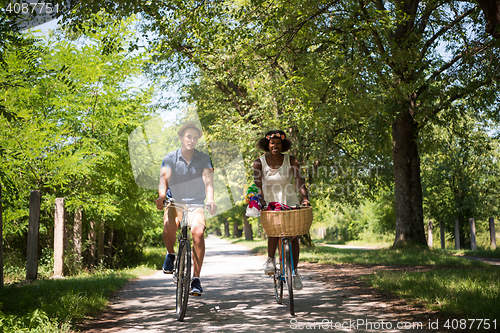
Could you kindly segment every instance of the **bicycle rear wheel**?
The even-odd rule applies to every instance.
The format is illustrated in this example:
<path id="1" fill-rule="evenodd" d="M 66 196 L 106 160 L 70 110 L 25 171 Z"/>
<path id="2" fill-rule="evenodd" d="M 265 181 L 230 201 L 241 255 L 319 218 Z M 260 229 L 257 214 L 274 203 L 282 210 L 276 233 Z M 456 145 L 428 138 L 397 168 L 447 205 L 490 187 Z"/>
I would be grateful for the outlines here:
<path id="1" fill-rule="evenodd" d="M 294 309 L 293 288 L 292 266 L 291 255 L 291 250 L 290 243 L 286 242 L 284 248 L 286 262 L 285 265 L 285 272 L 287 288 L 288 288 L 289 306 L 290 314 L 294 316 Z"/>
<path id="2" fill-rule="evenodd" d="M 278 304 L 282 304 L 283 292 L 283 281 L 281 278 L 281 273 L 283 268 L 282 261 L 283 260 L 279 260 L 279 268 L 275 266 L 275 272 L 273 277 L 274 281 L 274 289 L 276 301 Z"/>
<path id="3" fill-rule="evenodd" d="M 176 300 L 176 316 L 178 321 L 183 321 L 184 317 L 186 313 L 189 294 L 191 274 L 191 251 L 189 239 L 179 244 L 179 260 L 177 270 L 178 277 L 177 277 Z"/>

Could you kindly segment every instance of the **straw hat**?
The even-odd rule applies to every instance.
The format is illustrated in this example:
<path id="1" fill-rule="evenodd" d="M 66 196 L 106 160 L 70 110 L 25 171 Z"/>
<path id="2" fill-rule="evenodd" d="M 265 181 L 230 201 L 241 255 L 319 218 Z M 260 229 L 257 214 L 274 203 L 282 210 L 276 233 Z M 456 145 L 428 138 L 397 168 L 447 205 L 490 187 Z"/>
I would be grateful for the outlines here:
<path id="1" fill-rule="evenodd" d="M 184 123 L 180 129 L 179 128 L 178 135 L 181 136 L 182 136 L 183 131 L 188 128 L 192 128 L 196 129 L 199 133 L 199 137 L 201 138 L 203 134 L 202 130 L 197 127 L 194 122 L 190 121 L 189 121 L 185 123 Z"/>

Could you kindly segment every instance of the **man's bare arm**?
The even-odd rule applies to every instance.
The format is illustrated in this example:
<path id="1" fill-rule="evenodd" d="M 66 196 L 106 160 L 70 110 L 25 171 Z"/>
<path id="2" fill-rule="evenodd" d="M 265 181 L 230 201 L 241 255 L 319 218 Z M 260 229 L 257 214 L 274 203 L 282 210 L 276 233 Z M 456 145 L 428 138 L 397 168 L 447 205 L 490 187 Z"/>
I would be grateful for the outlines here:
<path id="1" fill-rule="evenodd" d="M 166 192 L 168 188 L 168 183 L 170 179 L 172 170 L 170 168 L 162 167 L 160 173 L 160 177 L 158 190 L 159 192 L 159 197 L 156 201 L 157 208 L 160 210 L 163 209 L 163 201 L 166 197 Z"/>
<path id="2" fill-rule="evenodd" d="M 213 180 L 214 174 L 213 169 L 209 168 L 207 168 L 203 170 L 202 174 L 202 178 L 205 185 L 205 187 L 207 202 L 211 207 L 210 212 L 213 215 L 215 215 L 217 208 L 217 207 L 214 202 L 214 189 Z"/>

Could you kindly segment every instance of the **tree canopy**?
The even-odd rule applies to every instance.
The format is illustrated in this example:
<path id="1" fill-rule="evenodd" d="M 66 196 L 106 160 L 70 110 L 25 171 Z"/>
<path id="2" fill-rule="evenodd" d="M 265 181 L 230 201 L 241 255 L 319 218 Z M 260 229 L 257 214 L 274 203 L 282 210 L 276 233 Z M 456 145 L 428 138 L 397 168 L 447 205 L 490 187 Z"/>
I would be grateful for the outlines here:
<path id="1" fill-rule="evenodd" d="M 205 124 L 213 124 L 213 136 L 231 133 L 262 133 L 269 128 L 286 128 L 296 144 L 295 154 L 308 165 L 333 167 L 340 161 L 348 160 L 393 171 L 396 217 L 396 246 L 412 243 L 425 244 L 423 216 L 419 141 L 424 130 L 440 115 L 454 119 L 460 116 L 455 109 L 465 102 L 475 105 L 468 112 L 496 114 L 498 72 L 498 50 L 495 39 L 484 31 L 487 21 L 476 3 L 464 1 L 319 1 L 296 1 L 200 1 L 173 1 L 166 5 L 154 2 L 140 9 L 144 16 L 143 29 L 152 33 L 151 47 L 155 50 L 158 65 L 153 68 L 156 75 L 166 75 L 184 68 L 188 63 L 195 68 L 187 84 L 189 101 L 196 104 Z M 236 140 L 252 154 L 253 149 L 246 139 L 236 136 Z"/>
<path id="2" fill-rule="evenodd" d="M 269 129 L 284 129 L 293 143 L 292 154 L 300 160 L 313 196 L 319 199 L 358 204 L 365 198 L 378 199 L 388 196 L 394 208 L 395 246 L 426 243 L 423 220 L 425 216 L 460 218 L 464 232 L 467 215 L 474 214 L 495 196 L 490 186 L 498 179 L 497 142 L 491 128 L 498 124 L 498 43 L 494 8 L 488 11 L 483 2 L 459 1 L 296 1 L 271 0 L 197 1 L 109 1 L 99 2 L 83 0 L 73 10 L 63 13 L 62 21 L 66 38 L 88 37 L 92 43 L 83 47 L 61 39 L 43 44 L 21 39 L 27 46 L 12 48 L 2 45 L 2 57 L 9 66 L 2 80 L 8 83 L 8 97 L 1 111 L 9 144 L 1 150 L 9 164 L 2 184 L 15 184 L 13 174 L 20 170 L 27 183 L 33 183 L 51 193 L 71 193 L 75 200 L 74 206 L 83 206 L 118 225 L 128 224 L 121 214 L 128 203 L 141 204 L 141 192 L 125 187 L 132 176 L 128 165 L 126 175 L 119 172 L 127 157 L 124 137 L 148 118 L 147 105 L 153 92 L 134 92 L 126 86 L 126 78 L 143 73 L 163 88 L 178 86 L 184 102 L 195 107 L 209 142 L 230 142 L 238 145 L 246 164 L 246 177 L 251 180 L 251 163 L 259 154 L 254 144 Z M 136 13 L 139 18 L 135 26 L 143 34 L 141 39 L 125 28 Z M 37 133 L 39 140 L 31 149 L 26 133 Z M 138 50 L 146 50 L 152 61 L 145 62 Z M 480 168 L 488 168 L 487 176 L 474 172 Z"/>
<path id="3" fill-rule="evenodd" d="M 86 230 L 96 223 L 119 238 L 133 237 L 136 244 L 143 236 L 144 227 L 153 221 L 154 209 L 151 205 L 151 194 L 135 186 L 128 156 L 127 141 L 129 133 L 150 116 L 152 112 L 147 105 L 151 103 L 152 87 L 134 87 L 133 79 L 140 75 L 146 58 L 144 54 L 130 54 L 125 44 L 135 34 L 129 30 L 131 20 L 115 24 L 107 24 L 105 28 L 86 35 L 85 44 L 79 39 L 72 41 L 60 34 L 53 33 L 45 38 L 35 39 L 30 33 L 16 36 L 23 43 L 8 45 L 2 50 L 3 67 L 0 73 L 0 82 L 9 82 L 9 86 L 4 88 L 2 100 L 7 116 L 0 117 L 1 155 L 1 180 L 3 189 L 4 223 L 4 235 L 7 248 L 24 250 L 26 246 L 20 246 L 27 228 L 28 198 L 30 190 L 40 190 L 42 195 L 41 244 L 51 243 L 54 201 L 57 196 L 66 198 L 66 209 L 71 216 L 77 210 L 83 211 Z M 115 256 L 114 260 L 128 260 L 122 251 L 136 251 L 131 240 L 128 246 Z M 96 20 L 107 21 L 107 17 L 103 15 Z"/>

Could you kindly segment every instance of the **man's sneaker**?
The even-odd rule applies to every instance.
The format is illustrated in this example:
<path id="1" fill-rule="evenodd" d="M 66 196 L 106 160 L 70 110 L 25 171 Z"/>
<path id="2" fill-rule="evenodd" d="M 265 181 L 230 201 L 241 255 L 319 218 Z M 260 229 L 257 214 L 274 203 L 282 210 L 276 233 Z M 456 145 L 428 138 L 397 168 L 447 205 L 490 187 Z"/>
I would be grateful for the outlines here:
<path id="1" fill-rule="evenodd" d="M 270 275 L 276 274 L 275 273 L 275 263 L 274 258 L 268 257 L 266 262 L 264 266 L 265 266 L 265 274 Z"/>
<path id="2" fill-rule="evenodd" d="M 201 296 L 201 295 L 203 291 L 201 285 L 200 279 L 197 277 L 193 277 L 192 281 L 191 282 L 191 294 L 194 296 Z"/>
<path id="3" fill-rule="evenodd" d="M 301 276 L 300 276 L 297 271 L 295 275 L 293 278 L 293 288 L 296 290 L 300 290 L 304 287 L 303 286 L 301 279 Z"/>
<path id="4" fill-rule="evenodd" d="M 172 274 L 174 265 L 175 257 L 175 255 L 173 254 L 167 254 L 164 261 L 163 266 L 163 270 L 164 274 Z"/>

